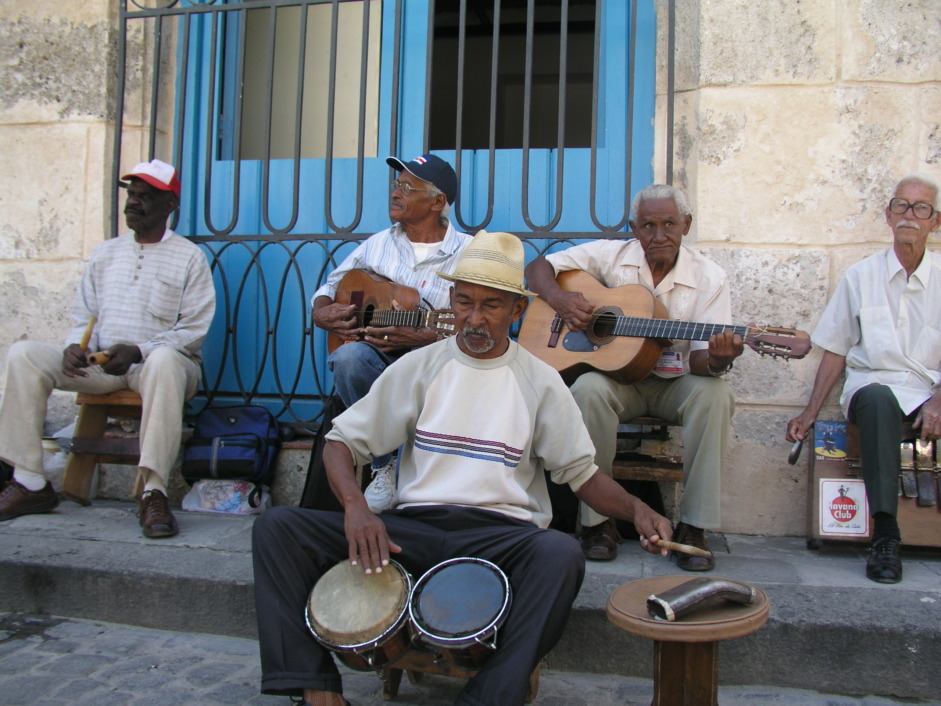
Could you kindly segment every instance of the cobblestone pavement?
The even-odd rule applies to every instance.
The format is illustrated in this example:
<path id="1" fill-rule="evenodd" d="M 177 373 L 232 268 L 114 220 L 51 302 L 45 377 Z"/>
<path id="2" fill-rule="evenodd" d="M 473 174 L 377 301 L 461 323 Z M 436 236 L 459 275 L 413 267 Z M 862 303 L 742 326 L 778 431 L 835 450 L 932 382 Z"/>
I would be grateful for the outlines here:
<path id="1" fill-rule="evenodd" d="M 163 706 L 232 704 L 261 706 L 290 703 L 289 699 L 258 694 L 259 672 L 257 644 L 254 640 L 199 634 L 177 633 L 102 622 L 33 615 L 0 613 L 0 704 L 42 706 L 121 706 L 132 704 Z M 598 706 L 650 704 L 652 696 L 652 681 L 612 676 L 542 670 L 536 706 Z M 794 706 L 887 706 L 891 704 L 941 704 L 937 702 L 894 701 L 877 697 L 855 698 L 823 695 L 815 692 L 765 687 L 719 687 L 722 706 L 743 706 L 754 703 Z M 461 684 L 459 680 L 426 675 L 418 686 L 403 679 L 396 703 L 409 706 L 451 704 Z M 377 706 L 383 703 L 377 676 L 345 670 L 345 694 L 355 706 Z"/>

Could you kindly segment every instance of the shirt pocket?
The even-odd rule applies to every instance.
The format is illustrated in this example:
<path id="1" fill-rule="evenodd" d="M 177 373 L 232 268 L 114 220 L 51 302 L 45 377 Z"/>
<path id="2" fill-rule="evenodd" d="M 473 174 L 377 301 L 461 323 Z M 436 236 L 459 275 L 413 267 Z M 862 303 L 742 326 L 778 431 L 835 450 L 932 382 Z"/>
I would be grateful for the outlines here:
<path id="1" fill-rule="evenodd" d="M 164 276 L 158 276 L 154 281 L 147 307 L 148 314 L 159 320 L 171 324 L 175 324 L 179 317 L 183 291 L 182 282 L 174 281 Z"/>
<path id="2" fill-rule="evenodd" d="M 913 347 L 912 358 L 922 364 L 930 370 L 934 370 L 938 369 L 941 362 L 941 331 L 933 327 L 925 325 L 919 333 L 917 341 Z"/>
<path id="3" fill-rule="evenodd" d="M 861 344 L 873 368 L 895 368 L 902 353 L 896 337 L 895 326 L 889 307 L 882 307 L 865 307 L 860 309 L 859 314 L 861 333 Z"/>

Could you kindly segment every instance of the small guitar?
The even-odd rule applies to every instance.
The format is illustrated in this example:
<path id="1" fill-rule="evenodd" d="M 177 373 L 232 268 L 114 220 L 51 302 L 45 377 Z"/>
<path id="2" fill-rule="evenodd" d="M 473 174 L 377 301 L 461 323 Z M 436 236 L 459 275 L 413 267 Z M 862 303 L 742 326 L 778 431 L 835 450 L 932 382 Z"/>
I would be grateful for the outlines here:
<path id="1" fill-rule="evenodd" d="M 522 323 L 518 339 L 520 345 L 560 372 L 569 385 L 581 374 L 595 370 L 625 384 L 643 379 L 654 369 L 663 349 L 672 340 L 705 340 L 727 329 L 739 334 L 747 345 L 760 354 L 784 358 L 803 358 L 812 347 L 807 332 L 782 328 L 700 323 L 670 320 L 666 309 L 644 285 L 629 285 L 609 289 L 585 272 L 575 270 L 561 273 L 556 280 L 565 291 L 581 292 L 589 301 L 606 301 L 611 303 L 597 308 L 592 314 L 590 323 L 584 331 L 570 332 L 552 308 L 538 297 L 532 300 Z"/>
<path id="2" fill-rule="evenodd" d="M 406 326 L 415 328 L 430 327 L 449 335 L 454 333 L 454 314 L 449 310 L 421 310 L 421 297 L 416 289 L 395 283 L 382 276 L 362 270 L 351 270 L 341 278 L 334 301 L 340 304 L 356 306 L 354 313 L 358 327 Z M 327 342 L 329 354 L 348 341 L 329 332 Z M 391 307 L 393 299 L 404 309 L 400 310 Z"/>

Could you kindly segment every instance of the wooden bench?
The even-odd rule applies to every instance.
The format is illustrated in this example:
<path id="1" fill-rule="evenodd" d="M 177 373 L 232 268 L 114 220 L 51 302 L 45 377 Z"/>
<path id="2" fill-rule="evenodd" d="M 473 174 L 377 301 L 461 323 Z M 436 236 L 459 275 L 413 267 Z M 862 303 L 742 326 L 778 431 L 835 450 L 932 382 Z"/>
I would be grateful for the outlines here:
<path id="1" fill-rule="evenodd" d="M 72 441 L 60 492 L 63 497 L 83 505 L 91 505 L 91 488 L 97 463 L 109 463 L 137 465 L 141 456 L 138 437 L 116 438 L 105 438 L 104 434 L 109 417 L 140 419 L 142 407 L 141 396 L 130 389 L 107 394 L 77 393 L 76 402 L 79 406 L 79 412 Z M 138 494 L 143 484 L 139 472 L 133 494 Z"/>

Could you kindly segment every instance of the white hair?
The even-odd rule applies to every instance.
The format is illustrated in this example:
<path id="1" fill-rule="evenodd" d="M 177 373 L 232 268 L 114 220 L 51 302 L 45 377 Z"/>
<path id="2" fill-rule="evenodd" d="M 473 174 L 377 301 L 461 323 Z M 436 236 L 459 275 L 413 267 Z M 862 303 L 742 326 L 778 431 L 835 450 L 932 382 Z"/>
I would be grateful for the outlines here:
<path id="1" fill-rule="evenodd" d="M 678 210 L 682 216 L 690 216 L 692 215 L 688 199 L 684 191 L 675 186 L 662 184 L 654 184 L 646 187 L 637 193 L 632 201 L 631 214 L 635 218 L 641 203 L 648 200 L 661 199 L 669 199 L 673 200 Z"/>
<path id="2" fill-rule="evenodd" d="M 932 206 L 936 211 L 941 211 L 941 188 L 936 180 L 924 173 L 920 172 L 915 172 L 909 174 L 899 181 L 895 188 L 895 194 L 903 186 L 912 183 L 920 184 L 934 190 L 935 195 Z"/>

